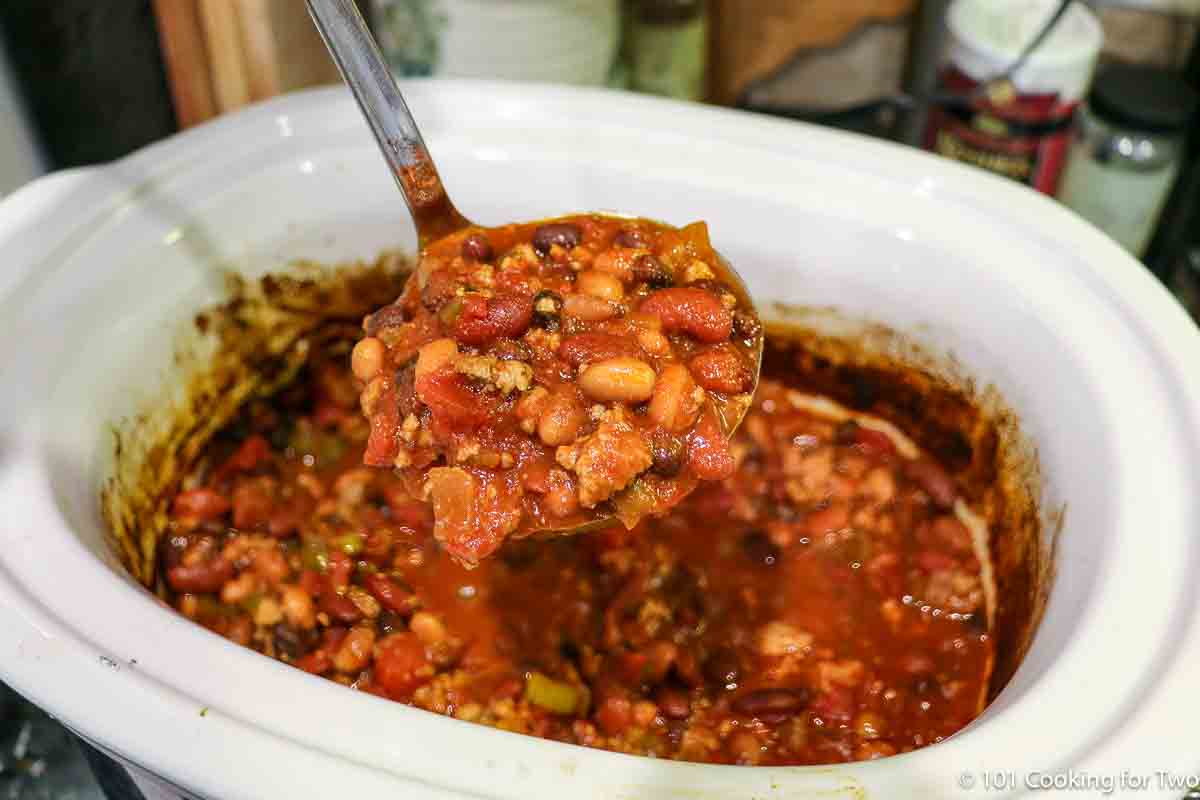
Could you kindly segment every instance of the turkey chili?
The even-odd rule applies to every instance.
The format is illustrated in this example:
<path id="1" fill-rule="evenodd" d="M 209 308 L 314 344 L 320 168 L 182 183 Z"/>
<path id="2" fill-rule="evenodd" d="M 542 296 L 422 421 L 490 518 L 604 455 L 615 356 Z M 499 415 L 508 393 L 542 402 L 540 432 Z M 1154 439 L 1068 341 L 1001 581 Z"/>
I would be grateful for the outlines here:
<path id="1" fill-rule="evenodd" d="M 365 336 L 353 350 L 353 371 L 362 385 L 361 406 L 371 423 L 364 464 L 398 469 L 415 495 L 432 502 L 435 535 L 451 556 L 470 566 L 493 553 L 506 538 L 547 530 L 561 531 L 614 516 L 630 527 L 647 514 L 661 514 L 684 498 L 700 481 L 726 479 L 734 469 L 727 438 L 748 408 L 761 354 L 762 328 L 750 304 L 713 250 L 703 222 L 678 229 L 644 220 L 582 215 L 538 223 L 461 231 L 426 247 L 402 297 L 364 320 Z"/>
<path id="2" fill-rule="evenodd" d="M 343 685 L 444 715 L 537 736 L 629 753 L 704 762 L 772 765 L 834 763 L 899 754 L 949 737 L 981 713 L 994 657 L 978 535 L 954 477 L 887 425 L 790 389 L 777 378 L 764 378 L 746 419 L 727 447 L 735 469 L 704 483 L 663 517 L 647 517 L 631 531 L 618 524 L 589 535 L 512 542 L 474 569 L 466 570 L 438 539 L 432 511 L 399 474 L 361 465 L 371 432 L 356 408 L 356 388 L 342 357 L 314 360 L 297 386 L 254 405 L 214 440 L 174 501 L 161 561 L 170 601 L 186 617 L 240 644 Z"/>

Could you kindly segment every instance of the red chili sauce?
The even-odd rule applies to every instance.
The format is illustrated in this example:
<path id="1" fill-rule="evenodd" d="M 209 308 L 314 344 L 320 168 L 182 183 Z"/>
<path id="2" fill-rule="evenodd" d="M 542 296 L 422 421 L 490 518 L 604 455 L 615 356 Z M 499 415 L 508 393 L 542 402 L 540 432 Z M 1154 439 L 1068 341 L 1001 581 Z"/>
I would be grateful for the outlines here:
<path id="1" fill-rule="evenodd" d="M 461 566 L 438 540 L 429 507 L 394 472 L 361 466 L 369 435 L 343 351 L 316 357 L 298 385 L 251 407 L 212 443 L 174 501 L 160 563 L 171 602 L 182 614 L 237 643 L 356 689 L 439 713 L 512 731 L 622 752 L 704 762 L 772 765 L 833 763 L 887 756 L 925 746 L 955 733 L 981 713 L 993 659 L 980 572 L 970 535 L 953 510 L 959 493 L 955 478 L 929 459 L 903 459 L 888 436 L 853 423 L 835 423 L 797 408 L 783 372 L 764 377 L 747 418 L 729 444 L 735 468 L 721 480 L 705 482 L 664 517 L 579 536 L 510 542 L 472 571 Z"/>

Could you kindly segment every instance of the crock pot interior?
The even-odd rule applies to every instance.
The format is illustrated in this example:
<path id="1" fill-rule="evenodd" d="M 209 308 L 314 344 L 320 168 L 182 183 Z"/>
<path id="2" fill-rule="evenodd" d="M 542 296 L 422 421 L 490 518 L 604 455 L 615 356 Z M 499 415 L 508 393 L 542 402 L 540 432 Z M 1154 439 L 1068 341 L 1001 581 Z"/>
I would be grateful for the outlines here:
<path id="1" fill-rule="evenodd" d="M 94 288 L 70 320 L 84 346 L 62 364 L 57 417 L 80 424 L 72 444 L 92 443 L 88 453 L 62 454 L 56 476 L 60 501 L 83 542 L 112 565 L 114 555 L 96 514 L 96 491 L 112 474 L 113 431 L 136 423 L 139 435 L 152 438 L 171 423 L 165 410 L 179 400 L 183 373 L 202 367 L 212 345 L 191 326 L 194 312 L 223 298 L 227 268 L 251 276 L 284 269 L 293 257 L 323 259 L 368 256 L 383 246 L 412 246 L 407 224 L 389 218 L 400 213 L 390 187 L 370 178 L 377 165 L 368 151 L 326 154 L 326 181 L 354 170 L 348 179 L 376 189 L 376 205 L 358 204 L 352 217 L 343 208 L 324 204 L 312 176 L 318 161 L 278 162 L 231 185 L 201 208 L 172 211 L 171 202 L 143 194 L 147 212 L 168 218 L 172 232 L 143 252 L 127 254 L 118 273 Z M 921 241 L 903 229 L 886 229 L 826 214 L 797 219 L 783 206 L 737 204 L 735 218 L 713 218 L 714 239 L 746 276 L 770 317 L 789 318 L 788 301 L 814 306 L 826 300 L 846 313 L 806 313 L 800 322 L 830 342 L 853 341 L 851 362 L 883 357 L 926 371 L 984 405 L 991 425 L 1006 411 L 1007 393 L 994 391 L 992 380 L 1019 394 L 1023 386 L 1013 369 L 1012 345 L 1056 362 L 1054 377 L 1065 395 L 1085 396 L 1078 377 L 1062 371 L 1053 334 L 1019 306 L 996 315 L 1020 320 L 1023 342 L 990 339 L 981 332 L 959 328 L 943 314 L 926 319 L 921 312 L 930 308 L 962 308 L 965 297 L 955 289 L 955 272 L 972 269 L 971 264 Z M 1030 506 L 1049 512 L 1040 520 L 1005 519 L 995 550 L 1003 566 L 999 628 L 1003 633 L 997 688 L 1009 679 L 1028 645 L 1048 585 L 1051 538 L 1035 542 L 1039 527 L 1052 534 L 1060 522 L 1054 511 L 1064 506 L 1050 468 L 1042 475 L 1025 430 L 1037 441 L 1037 408 L 1022 412 L 1018 401 L 999 442 L 1009 465 L 1007 491 L 1035 493 Z M 274 196 L 296 191 L 311 198 L 302 219 L 263 218 L 259 185 L 272 184 Z M 620 195 L 620 180 L 597 174 L 574 177 L 561 194 Z M 503 186 L 524 172 L 518 164 L 491 162 L 492 181 Z M 679 222 L 700 215 L 705 200 L 693 198 L 671 217 Z M 642 188 L 652 196 L 666 195 L 673 187 L 647 179 Z M 897 326 L 889 337 L 867 335 L 875 321 Z M 475 211 L 483 219 L 498 218 L 508 212 L 509 204 Z M 250 232 L 236 221 L 245 213 L 264 220 Z M 943 265 L 932 277 L 927 264 Z"/>

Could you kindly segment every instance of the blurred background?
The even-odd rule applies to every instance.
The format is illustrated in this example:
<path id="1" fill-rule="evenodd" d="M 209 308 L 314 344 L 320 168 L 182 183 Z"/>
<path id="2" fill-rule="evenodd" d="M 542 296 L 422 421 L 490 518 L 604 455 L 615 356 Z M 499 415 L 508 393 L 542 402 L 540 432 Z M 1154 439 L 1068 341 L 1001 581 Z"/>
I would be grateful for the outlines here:
<path id="1" fill-rule="evenodd" d="M 1200 0 L 588 0 L 357 0 L 397 76 L 472 77 L 540 81 L 659 95 L 836 127 L 933 151 L 1045 192 L 1096 224 L 1139 259 L 1200 319 L 1200 123 L 1196 114 L 1200 84 Z M 0 5 L 0 198 L 45 172 L 105 162 L 177 132 L 279 94 L 340 81 L 300 0 L 4 0 Z M 146 797 L 122 771 L 0 685 L 0 799 Z"/>

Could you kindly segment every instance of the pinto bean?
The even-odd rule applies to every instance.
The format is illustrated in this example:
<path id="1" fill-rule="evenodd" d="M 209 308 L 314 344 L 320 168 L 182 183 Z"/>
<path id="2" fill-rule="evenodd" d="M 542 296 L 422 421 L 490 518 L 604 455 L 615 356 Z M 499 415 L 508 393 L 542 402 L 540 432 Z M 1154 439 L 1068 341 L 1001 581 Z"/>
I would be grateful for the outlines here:
<path id="1" fill-rule="evenodd" d="M 656 376 L 652 367 L 643 360 L 625 357 L 618 357 L 591 364 L 580 373 L 578 380 L 580 388 L 590 397 L 603 402 L 622 402 L 632 404 L 640 403 L 650 399 L 654 392 Z"/>
<path id="2" fill-rule="evenodd" d="M 693 425 L 701 409 L 702 394 L 698 396 L 696 384 L 687 368 L 678 364 L 671 364 L 663 368 L 655 383 L 652 398 L 647 412 L 651 420 L 664 429 L 674 432 L 686 431 Z"/>
<path id="3" fill-rule="evenodd" d="M 419 380 L 453 363 L 458 357 L 459 353 L 457 343 L 451 339 L 439 339 L 424 345 L 419 351 L 415 371 L 415 378 Z"/>
<path id="4" fill-rule="evenodd" d="M 376 636 L 373 629 L 365 627 L 355 627 L 343 638 L 332 658 L 333 667 L 342 673 L 356 673 L 360 671 L 370 662 Z"/>
<path id="5" fill-rule="evenodd" d="M 560 392 L 553 395 L 547 400 L 538 420 L 537 427 L 538 436 L 545 445 L 552 446 L 566 445 L 574 441 L 587 420 L 586 411 L 570 394 Z"/>
<path id="6" fill-rule="evenodd" d="M 621 281 L 611 275 L 593 270 L 588 270 L 579 274 L 576 283 L 576 288 L 583 293 L 599 299 L 615 302 L 619 302 L 624 299 L 625 291 Z"/>
<path id="7" fill-rule="evenodd" d="M 369 381 L 382 371 L 385 354 L 384 344 L 378 338 L 368 337 L 359 341 L 353 349 L 351 361 L 353 374 L 360 380 L 365 382 Z"/>
<path id="8" fill-rule="evenodd" d="M 548 254 L 553 246 L 557 245 L 566 250 L 570 250 L 579 245 L 582 239 L 582 231 L 579 226 L 571 223 L 548 223 L 540 226 L 535 230 L 532 239 L 533 248 L 539 255 L 544 256 Z"/>
<path id="9" fill-rule="evenodd" d="M 618 313 L 619 307 L 611 301 L 584 294 L 571 294 L 566 297 L 563 303 L 563 312 L 566 316 L 571 317 L 587 322 L 598 322 L 610 319 Z"/>

